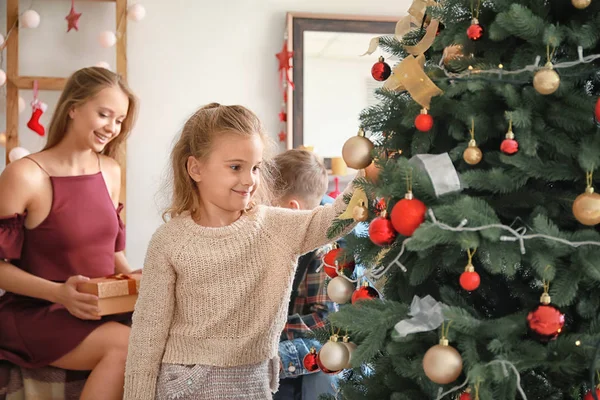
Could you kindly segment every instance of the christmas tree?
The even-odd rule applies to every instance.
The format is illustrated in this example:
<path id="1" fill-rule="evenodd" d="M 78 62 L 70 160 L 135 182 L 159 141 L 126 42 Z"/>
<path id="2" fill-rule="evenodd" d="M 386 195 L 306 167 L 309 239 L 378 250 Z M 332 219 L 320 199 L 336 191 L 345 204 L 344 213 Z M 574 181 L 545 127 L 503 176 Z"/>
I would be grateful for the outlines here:
<path id="1" fill-rule="evenodd" d="M 351 138 L 344 147 L 344 158 L 351 168 L 367 168 L 367 178 L 358 185 L 363 189 L 349 202 L 350 211 L 332 226 L 331 233 L 338 232 L 354 219 L 369 224 L 369 235 L 348 235 L 346 248 L 336 254 L 340 272 L 350 256 L 368 269 L 356 280 L 382 286 L 382 299 L 371 289 L 359 288 L 352 302 L 330 317 L 330 332 L 347 333 L 358 347 L 350 353 L 353 368 L 344 372 L 338 399 L 476 399 L 487 400 L 596 398 L 597 355 L 600 344 L 600 196 L 592 191 L 600 186 L 600 137 L 598 96 L 600 92 L 600 0 L 447 0 L 440 2 L 414 0 L 407 17 L 398 23 L 396 37 L 379 37 L 378 45 L 401 59 L 389 75 L 383 59 L 372 68 L 375 79 L 386 79 L 379 104 L 362 112 L 361 127 L 367 135 Z M 346 277 L 332 279 L 328 289 L 339 302 L 350 302 Z M 325 364 L 330 365 L 337 354 L 329 352 Z"/>

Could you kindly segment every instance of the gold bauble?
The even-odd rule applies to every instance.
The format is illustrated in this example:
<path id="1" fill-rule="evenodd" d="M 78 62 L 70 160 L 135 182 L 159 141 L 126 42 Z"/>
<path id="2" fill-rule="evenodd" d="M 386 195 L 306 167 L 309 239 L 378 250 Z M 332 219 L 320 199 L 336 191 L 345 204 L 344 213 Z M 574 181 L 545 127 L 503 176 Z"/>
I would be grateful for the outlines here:
<path id="1" fill-rule="evenodd" d="M 574 202 L 572 208 L 573 213 L 576 219 L 581 223 L 588 226 L 593 226 L 600 223 L 600 194 L 593 192 L 593 188 L 590 187 L 582 194 L 577 197 Z"/>
<path id="2" fill-rule="evenodd" d="M 471 165 L 474 165 L 479 163 L 482 159 L 482 152 L 477 146 L 474 140 L 471 140 L 468 147 L 467 147 L 463 153 L 463 158 L 465 162 Z"/>
<path id="3" fill-rule="evenodd" d="M 373 161 L 370 165 L 365 168 L 365 177 L 370 181 L 374 183 L 377 183 L 379 178 L 380 169 L 379 168 L 375 163 L 375 161 Z"/>
<path id="4" fill-rule="evenodd" d="M 352 359 L 352 355 L 357 346 L 354 342 L 349 342 L 348 336 L 344 337 L 344 338 L 342 343 L 347 347 L 349 354 L 349 356 L 348 361 L 344 369 L 351 369 L 352 367 L 351 363 Z"/>
<path id="5" fill-rule="evenodd" d="M 363 222 L 367 220 L 368 218 L 368 209 L 363 205 L 359 205 L 355 206 L 352 212 L 352 218 L 357 222 Z"/>
<path id="6" fill-rule="evenodd" d="M 330 281 L 327 286 L 327 294 L 330 299 L 335 302 L 339 304 L 345 304 L 350 300 L 352 295 L 354 291 L 354 287 L 353 283 L 342 277 L 338 276 Z"/>
<path id="7" fill-rule="evenodd" d="M 348 348 L 343 343 L 338 341 L 338 337 L 334 334 L 327 343 L 325 343 L 319 352 L 319 359 L 324 367 L 330 371 L 339 371 L 344 369 L 348 363 L 350 356 Z"/>
<path id="8" fill-rule="evenodd" d="M 456 349 L 448 345 L 448 340 L 442 339 L 439 344 L 432 347 L 426 352 L 423 361 L 423 368 L 426 375 L 430 380 L 438 384 L 442 385 L 450 383 L 456 380 L 460 375 L 462 371 L 462 358 Z"/>
<path id="9" fill-rule="evenodd" d="M 5 146 L 7 141 L 7 137 L 5 133 L 3 132 L 1 133 L 0 134 L 0 146 Z"/>
<path id="10" fill-rule="evenodd" d="M 366 138 L 361 130 L 358 135 L 347 140 L 343 146 L 342 151 L 342 156 L 348 167 L 355 169 L 362 169 L 367 167 L 373 161 L 371 154 L 374 148 L 373 142 Z"/>
<path id="11" fill-rule="evenodd" d="M 557 72 L 553 69 L 552 70 L 551 64 L 543 68 L 535 73 L 533 81 L 533 86 L 537 92 L 543 95 L 548 95 L 553 93 L 559 88 L 560 84 L 560 78 Z"/>
<path id="12" fill-rule="evenodd" d="M 572 0 L 572 4 L 575 8 L 580 9 L 584 9 L 586 8 L 591 4 L 591 0 Z"/>

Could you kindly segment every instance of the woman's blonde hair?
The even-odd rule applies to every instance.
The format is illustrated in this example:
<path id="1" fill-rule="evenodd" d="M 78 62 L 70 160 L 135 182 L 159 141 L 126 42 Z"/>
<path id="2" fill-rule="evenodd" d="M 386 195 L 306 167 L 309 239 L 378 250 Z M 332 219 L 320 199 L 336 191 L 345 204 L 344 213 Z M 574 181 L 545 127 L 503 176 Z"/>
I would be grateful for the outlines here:
<path id="1" fill-rule="evenodd" d="M 205 161 L 210 155 L 215 139 L 224 133 L 236 134 L 245 137 L 259 135 L 265 147 L 260 176 L 260 184 L 252 199 L 255 204 L 270 204 L 273 197 L 272 191 L 273 181 L 271 167 L 266 155 L 270 153 L 272 143 L 265 133 L 258 117 L 251 111 L 243 106 L 235 105 L 228 106 L 212 103 L 200 108 L 187 120 L 171 153 L 171 175 L 169 182 L 172 198 L 170 205 L 163 214 L 163 220 L 175 217 L 186 211 L 192 211 L 197 209 L 200 201 L 200 195 L 195 182 L 189 175 L 187 169 L 188 158 L 192 156 L 201 162 Z"/>
<path id="2" fill-rule="evenodd" d="M 137 115 L 138 103 L 137 99 L 123 78 L 107 69 L 98 67 L 88 67 L 79 70 L 72 74 L 67 81 L 57 104 L 49 126 L 48 137 L 44 150 L 50 149 L 60 143 L 64 137 L 71 119 L 69 113 L 72 108 L 80 106 L 95 96 L 102 90 L 109 87 L 119 87 L 128 98 L 129 104 L 126 116 L 122 123 L 119 135 L 106 145 L 101 153 L 119 161 L 122 157 L 122 145 L 126 140 L 134 124 Z"/>

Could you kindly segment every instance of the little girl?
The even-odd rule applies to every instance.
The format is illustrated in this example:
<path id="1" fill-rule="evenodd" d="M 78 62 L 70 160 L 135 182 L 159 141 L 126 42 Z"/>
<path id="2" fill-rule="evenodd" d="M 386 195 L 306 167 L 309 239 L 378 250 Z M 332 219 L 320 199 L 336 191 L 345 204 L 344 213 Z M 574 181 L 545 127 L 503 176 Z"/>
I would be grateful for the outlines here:
<path id="1" fill-rule="evenodd" d="M 319 207 L 311 211 L 299 211 L 266 206 L 270 198 L 270 173 L 262 154 L 267 140 L 256 115 L 242 106 L 223 106 L 213 103 L 198 110 L 186 123 L 172 153 L 173 193 L 172 206 L 164 213 L 171 219 L 155 232 L 149 245 L 140 292 L 134 315 L 125 375 L 125 400 L 164 399 L 272 399 L 271 392 L 277 391 L 279 362 L 277 357 L 279 337 L 285 323 L 292 282 L 298 257 L 329 242 L 326 233 L 333 220 L 346 208 L 342 195 L 330 206 Z M 353 190 L 350 183 L 344 194 Z"/>

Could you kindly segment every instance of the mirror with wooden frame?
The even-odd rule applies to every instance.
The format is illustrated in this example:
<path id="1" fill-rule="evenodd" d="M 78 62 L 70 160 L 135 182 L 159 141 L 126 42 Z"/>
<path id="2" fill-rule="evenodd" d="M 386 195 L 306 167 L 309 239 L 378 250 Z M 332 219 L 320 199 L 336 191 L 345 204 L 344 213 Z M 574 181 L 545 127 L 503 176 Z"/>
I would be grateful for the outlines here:
<path id="1" fill-rule="evenodd" d="M 288 50 L 293 52 L 292 77 L 294 89 L 288 86 L 287 125 L 288 136 L 286 148 L 310 147 L 328 163 L 331 158 L 340 157 L 343 144 L 349 137 L 356 134 L 359 126 L 359 115 L 362 110 L 376 102 L 374 95 L 375 89 L 382 86 L 383 82 L 376 81 L 371 75 L 371 69 L 381 55 L 392 68 L 396 60 L 389 58 L 379 48 L 374 54 L 362 56 L 367 50 L 372 37 L 394 34 L 397 16 L 384 17 L 353 15 L 337 15 L 294 13 L 287 13 Z"/>

